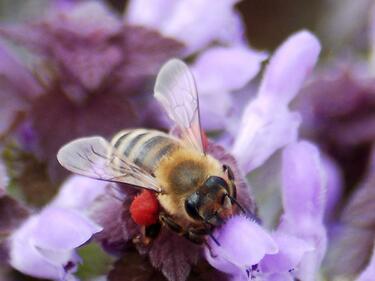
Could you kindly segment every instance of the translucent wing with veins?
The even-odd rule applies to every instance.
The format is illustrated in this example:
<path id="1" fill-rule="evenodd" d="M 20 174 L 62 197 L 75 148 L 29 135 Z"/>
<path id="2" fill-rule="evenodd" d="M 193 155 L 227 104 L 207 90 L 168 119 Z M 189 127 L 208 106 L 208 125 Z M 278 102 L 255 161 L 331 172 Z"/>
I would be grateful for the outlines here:
<path id="1" fill-rule="evenodd" d="M 161 69 L 157 77 L 154 92 L 154 96 L 162 105 L 170 117 L 182 132 L 182 139 L 190 146 L 203 153 L 204 153 L 204 148 L 201 129 L 199 111 L 199 103 L 197 91 L 193 76 L 186 64 L 180 60 L 176 59 L 172 59 L 165 64 Z"/>
<path id="2" fill-rule="evenodd" d="M 123 155 L 119 154 L 114 147 L 109 144 L 104 138 L 95 136 L 96 137 L 81 138 L 68 143 L 61 148 L 57 154 L 57 158 L 61 165 L 70 171 L 75 173 L 96 179 L 115 182 L 125 183 L 137 186 L 158 192 L 161 192 L 161 188 L 159 187 L 155 178 Z"/>

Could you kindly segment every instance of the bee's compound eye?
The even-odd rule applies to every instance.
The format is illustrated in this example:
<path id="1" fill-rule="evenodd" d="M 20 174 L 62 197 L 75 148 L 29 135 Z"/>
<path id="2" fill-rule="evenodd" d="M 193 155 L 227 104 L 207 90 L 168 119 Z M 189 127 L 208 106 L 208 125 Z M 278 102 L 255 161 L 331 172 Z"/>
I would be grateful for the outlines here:
<path id="1" fill-rule="evenodd" d="M 186 199 L 185 204 L 185 209 L 189 216 L 190 216 L 195 219 L 201 219 L 201 218 L 198 212 L 199 203 L 200 199 L 199 195 L 196 192 Z"/>
<path id="2" fill-rule="evenodd" d="M 227 176 L 229 180 L 232 180 L 230 181 L 234 180 L 234 174 L 232 170 L 229 166 L 224 164 L 223 167 L 223 169 Z"/>

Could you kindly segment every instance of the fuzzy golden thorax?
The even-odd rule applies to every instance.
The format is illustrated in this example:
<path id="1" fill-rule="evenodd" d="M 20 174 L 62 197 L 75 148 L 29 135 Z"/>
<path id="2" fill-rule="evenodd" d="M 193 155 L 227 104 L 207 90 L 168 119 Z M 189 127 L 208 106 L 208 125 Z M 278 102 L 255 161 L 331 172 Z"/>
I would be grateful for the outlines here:
<path id="1" fill-rule="evenodd" d="M 158 198 L 163 208 L 171 215 L 178 217 L 187 217 L 185 210 L 184 203 L 187 197 L 197 190 L 205 181 L 208 177 L 213 175 L 221 177 L 224 177 L 221 165 L 219 161 L 209 155 L 204 155 L 195 150 L 188 148 L 180 147 L 162 159 L 155 171 L 155 176 L 163 190 L 163 193 L 158 196 Z"/>

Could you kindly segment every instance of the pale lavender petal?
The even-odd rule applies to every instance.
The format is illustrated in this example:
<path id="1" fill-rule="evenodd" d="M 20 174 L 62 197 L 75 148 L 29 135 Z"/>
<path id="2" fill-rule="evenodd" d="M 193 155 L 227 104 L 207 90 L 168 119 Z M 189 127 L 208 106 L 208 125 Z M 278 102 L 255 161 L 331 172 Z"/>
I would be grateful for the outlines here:
<path id="1" fill-rule="evenodd" d="M 228 117 L 233 109 L 233 97 L 227 92 L 220 92 L 212 91 L 214 92 L 200 93 L 199 100 L 201 119 L 202 125 L 204 129 L 209 131 L 215 130 L 219 130 L 225 127 Z"/>
<path id="2" fill-rule="evenodd" d="M 92 235 L 102 230 L 102 228 L 81 214 L 77 211 L 70 209 L 54 207 L 48 207 L 39 214 L 36 228 L 33 233 L 32 240 L 34 245 L 42 249 L 58 251 L 71 250 L 83 244 L 89 240 Z"/>
<path id="3" fill-rule="evenodd" d="M 242 117 L 241 126 L 234 143 L 232 152 L 237 158 L 243 169 L 248 172 L 259 166 L 271 155 L 278 149 L 295 140 L 297 136 L 297 131 L 300 121 L 299 115 L 292 113 L 288 110 L 288 104 L 295 96 L 308 74 L 312 69 L 317 59 L 320 49 L 319 41 L 310 33 L 306 31 L 302 31 L 290 37 L 276 52 L 272 57 L 269 65 L 265 72 L 257 98 L 248 104 Z"/>
<path id="4" fill-rule="evenodd" d="M 372 257 L 369 263 L 366 268 L 360 275 L 356 281 L 370 281 L 374 280 L 375 272 L 375 245 L 374 247 Z"/>
<path id="5" fill-rule="evenodd" d="M 282 165 L 282 188 L 283 196 L 284 216 L 286 216 L 291 220 L 298 222 L 304 221 L 307 218 L 315 219 L 319 222 L 322 218 L 325 205 L 326 181 L 324 172 L 321 163 L 318 149 L 312 144 L 305 141 L 291 144 L 286 147 L 283 152 Z"/>
<path id="6" fill-rule="evenodd" d="M 239 0 L 229 0 L 217 1 L 213 6 L 211 1 L 206 1 L 197 0 L 193 1 L 180 1 L 171 16 L 161 29 L 162 33 L 175 38 L 184 43 L 188 49 L 188 54 L 206 46 L 211 42 L 215 40 L 227 42 L 239 42 L 242 40 L 243 28 L 239 23 L 239 14 L 234 11 L 234 4 Z"/>
<path id="7" fill-rule="evenodd" d="M 274 254 L 278 252 L 278 248 L 277 245 L 269 234 L 257 223 L 243 216 L 234 216 L 227 221 L 224 226 L 217 230 L 213 234 L 220 244 L 220 247 L 211 239 L 208 240 L 209 246 L 205 248 L 205 256 L 209 263 L 216 268 L 221 271 L 232 274 L 237 274 L 241 272 L 246 275 L 246 270 L 251 269 L 251 266 L 259 263 L 262 258 L 267 254 Z"/>
<path id="8" fill-rule="evenodd" d="M 323 167 L 320 161 L 318 149 L 313 145 L 304 141 L 291 144 L 283 151 L 283 183 L 282 190 L 283 196 L 284 214 L 277 230 L 287 234 L 292 235 L 304 240 L 313 246 L 315 250 L 305 254 L 298 267 L 297 276 L 302 277 L 307 281 L 315 280 L 318 271 L 326 250 L 327 244 L 327 237 L 325 228 L 323 224 L 323 217 L 325 202 L 326 182 Z"/>
<path id="9" fill-rule="evenodd" d="M 50 204 L 50 206 L 67 208 L 85 211 L 100 195 L 104 194 L 107 188 L 108 183 L 102 181 L 96 180 L 81 176 L 75 175 L 68 178 L 61 187 L 58 194 Z"/>
<path id="10" fill-rule="evenodd" d="M 200 94 L 215 91 L 219 91 L 223 92 L 228 91 L 238 90 L 245 86 L 259 71 L 262 63 L 268 56 L 262 52 L 257 52 L 245 46 L 234 46 L 232 47 L 213 47 L 204 52 L 200 55 L 192 66 L 192 70 L 196 79 L 198 90 Z"/>
<path id="11" fill-rule="evenodd" d="M 276 232 L 271 235 L 279 247 L 279 252 L 274 255 L 266 255 L 260 263 L 260 267 L 263 273 L 288 273 L 294 271 L 298 265 L 301 261 L 305 253 L 314 250 L 313 246 L 302 239 L 295 237 L 295 236 L 286 234 L 282 232 Z"/>
<path id="12" fill-rule="evenodd" d="M 131 24 L 145 26 L 160 29 L 166 19 L 171 16 L 178 2 L 174 0 L 156 0 L 152 1 L 146 0 L 130 0 L 127 5 L 125 16 L 125 21 Z"/>
<path id="13" fill-rule="evenodd" d="M 265 72 L 264 77 L 259 90 L 259 95 L 276 103 L 287 104 L 295 97 L 303 83 L 310 73 L 317 62 L 321 47 L 317 38 L 311 33 L 307 31 L 301 31 L 289 37 L 277 50 L 273 56 Z"/>
<path id="14" fill-rule="evenodd" d="M 13 233 L 9 239 L 9 261 L 10 265 L 21 272 L 35 277 L 56 280 L 72 280 L 72 274 L 76 269 L 79 259 L 75 252 L 71 249 L 52 250 L 41 248 L 40 245 L 35 244 L 35 241 L 39 239 L 35 234 L 40 226 L 40 215 L 34 215 L 27 220 L 18 230 Z M 70 233 L 65 233 L 66 238 Z M 64 234 L 56 234 L 60 237 Z"/>
<path id="15" fill-rule="evenodd" d="M 247 173 L 262 165 L 276 150 L 289 143 L 296 140 L 298 135 L 298 128 L 301 121 L 300 115 L 290 111 L 286 108 L 270 108 L 268 104 L 259 99 L 251 103 L 246 109 L 242 117 L 241 125 L 232 148 L 232 152 L 238 161 L 243 170 Z"/>

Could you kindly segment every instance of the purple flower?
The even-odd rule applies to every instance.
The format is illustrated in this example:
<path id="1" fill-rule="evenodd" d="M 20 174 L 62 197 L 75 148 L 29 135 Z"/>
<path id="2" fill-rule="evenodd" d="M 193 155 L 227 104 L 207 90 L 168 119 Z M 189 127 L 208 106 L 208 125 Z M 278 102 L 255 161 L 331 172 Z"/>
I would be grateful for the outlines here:
<path id="1" fill-rule="evenodd" d="M 320 51 L 320 45 L 317 39 L 310 33 L 306 31 L 302 31 L 293 35 L 280 47 L 272 57 L 266 70 L 257 96 L 254 100 L 247 105 L 243 114 L 241 122 L 232 150 L 234 155 L 240 164 L 244 171 L 248 172 L 263 164 L 266 159 L 276 150 L 289 143 L 296 140 L 299 125 L 301 121 L 299 114 L 292 112 L 288 109 L 289 102 L 295 97 L 299 89 L 316 62 Z"/>
<path id="2" fill-rule="evenodd" d="M 270 234 L 260 226 L 247 218 L 239 216 L 233 218 L 213 235 L 221 245 L 217 244 L 211 239 L 206 250 L 206 256 L 211 265 L 231 275 L 234 280 L 246 280 L 259 277 L 263 280 L 293 280 L 293 276 L 305 280 L 315 280 L 318 271 L 326 248 L 326 235 L 323 222 L 325 184 L 322 166 L 319 160 L 319 152 L 312 144 L 305 142 L 291 143 L 284 149 L 282 163 L 282 171 L 283 177 L 282 188 L 284 213 L 275 232 Z"/>
<path id="3" fill-rule="evenodd" d="M 178 55 L 183 45 L 175 40 L 161 36 L 157 31 L 138 26 L 124 25 L 121 19 L 111 12 L 103 3 L 95 1 L 69 5 L 63 9 L 51 7 L 45 17 L 26 25 L 3 25 L 0 30 L 2 36 L 25 48 L 33 54 L 34 62 L 33 74 L 4 52 L 1 52 L 3 59 L 0 68 L 6 78 L 2 94 L 4 100 L 9 101 L 4 110 L 4 128 L 9 136 L 17 129 L 22 143 L 41 159 L 48 162 L 50 175 L 61 177 L 61 168 L 57 167 L 55 156 L 58 149 L 63 143 L 80 136 L 95 134 L 109 136 L 126 127 L 142 126 L 153 127 L 162 125 L 157 114 L 140 114 L 139 109 L 153 103 L 147 89 L 151 77 L 155 75 L 161 64 L 169 57 Z M 29 135 L 33 135 L 33 146 L 27 143 Z M 20 76 L 23 81 L 22 86 L 18 83 Z M 15 113 L 20 113 L 20 117 L 16 119 Z M 50 112 L 45 108 L 54 108 Z M 9 132 L 8 128 L 14 130 Z"/>
<path id="4" fill-rule="evenodd" d="M 225 0 L 218 2 L 213 5 L 213 1 L 185 1 L 187 0 L 179 1 L 161 0 L 153 1 L 152 5 L 148 1 L 140 0 L 142 1 L 132 0 L 129 4 L 125 17 L 126 21 L 132 24 L 137 24 L 153 28 L 157 28 L 163 35 L 174 38 L 183 43 L 186 47 L 185 53 L 189 54 L 206 47 L 212 42 L 217 41 L 224 44 L 241 44 L 244 40 L 244 29 L 239 14 L 233 7 L 240 0 Z"/>
<path id="5" fill-rule="evenodd" d="M 80 261 L 75 249 L 88 241 L 94 233 L 100 232 L 101 228 L 76 211 L 71 209 L 48 206 L 40 213 L 32 216 L 25 221 L 23 225 L 12 234 L 9 239 L 9 263 L 16 269 L 26 274 L 40 278 L 46 278 L 56 280 L 70 280 Z"/>

